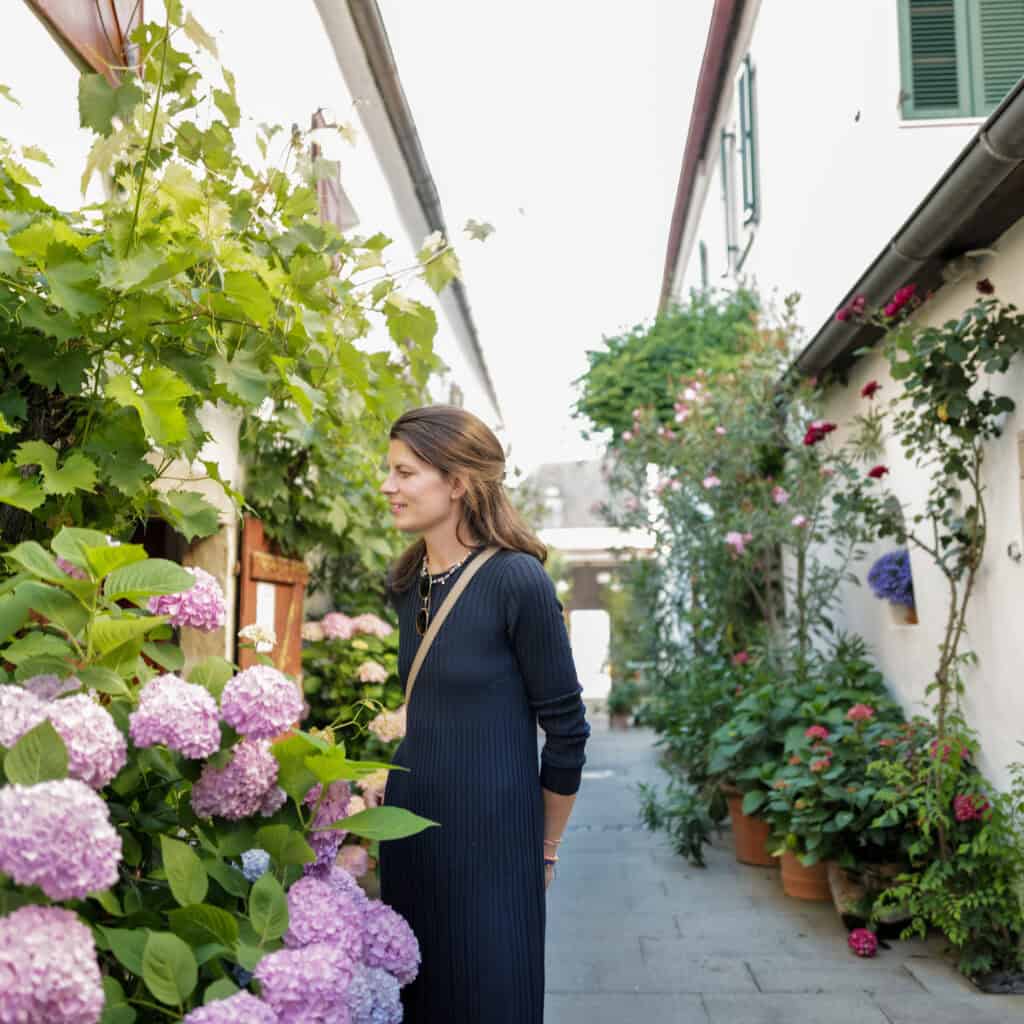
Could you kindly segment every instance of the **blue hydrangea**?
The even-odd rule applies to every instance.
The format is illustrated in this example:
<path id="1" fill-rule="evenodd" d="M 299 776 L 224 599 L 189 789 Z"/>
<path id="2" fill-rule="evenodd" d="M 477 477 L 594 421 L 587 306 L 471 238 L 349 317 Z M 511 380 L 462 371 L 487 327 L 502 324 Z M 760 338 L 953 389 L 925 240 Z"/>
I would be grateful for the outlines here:
<path id="1" fill-rule="evenodd" d="M 242 864 L 242 873 L 249 882 L 254 883 L 270 869 L 271 858 L 268 852 L 260 848 L 253 848 L 243 852 L 241 856 Z"/>
<path id="2" fill-rule="evenodd" d="M 351 1019 L 351 1024 L 400 1024 L 403 1018 L 399 982 L 384 969 L 363 967 L 354 976 L 346 994 L 347 1003 Z"/>
<path id="3" fill-rule="evenodd" d="M 876 597 L 911 608 L 915 606 L 912 574 L 908 549 L 899 549 L 882 555 L 872 566 L 867 577 L 868 582 Z"/>

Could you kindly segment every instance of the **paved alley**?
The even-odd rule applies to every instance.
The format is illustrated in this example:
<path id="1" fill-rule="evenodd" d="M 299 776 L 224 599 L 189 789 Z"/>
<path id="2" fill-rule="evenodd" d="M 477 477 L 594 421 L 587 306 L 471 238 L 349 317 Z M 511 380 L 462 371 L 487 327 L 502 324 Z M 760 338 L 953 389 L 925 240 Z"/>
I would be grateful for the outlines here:
<path id="1" fill-rule="evenodd" d="M 941 946 L 900 942 L 871 960 L 859 960 L 846 949 L 846 933 L 831 905 L 802 903 L 783 896 L 776 871 L 737 865 L 728 834 L 708 852 L 708 868 L 694 869 L 670 850 L 663 835 L 645 832 L 637 821 L 635 783 L 664 780 L 655 762 L 654 734 L 646 730 L 609 732 L 604 715 L 593 715 L 594 730 L 582 787 L 561 851 L 560 873 L 548 893 L 547 1024 L 945 1024 L 998 1024 L 1024 1020 L 1024 997 L 981 996 L 941 956 Z"/>

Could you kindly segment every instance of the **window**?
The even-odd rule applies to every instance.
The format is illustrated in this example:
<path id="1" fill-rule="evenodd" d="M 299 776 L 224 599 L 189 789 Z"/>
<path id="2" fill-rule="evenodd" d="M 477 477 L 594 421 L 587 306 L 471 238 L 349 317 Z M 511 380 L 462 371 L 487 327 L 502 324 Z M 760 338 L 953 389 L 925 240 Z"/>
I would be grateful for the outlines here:
<path id="1" fill-rule="evenodd" d="M 902 91 L 901 103 L 904 119 L 916 119 L 987 116 L 1024 74 L 1024 0 L 900 0 L 899 14 Z"/>
<path id="2" fill-rule="evenodd" d="M 743 220 L 744 226 L 756 225 L 759 221 L 760 213 L 760 186 L 758 168 L 758 152 L 756 128 L 755 71 L 748 53 L 744 60 L 738 85 L 740 121 L 740 149 L 743 195 Z"/>

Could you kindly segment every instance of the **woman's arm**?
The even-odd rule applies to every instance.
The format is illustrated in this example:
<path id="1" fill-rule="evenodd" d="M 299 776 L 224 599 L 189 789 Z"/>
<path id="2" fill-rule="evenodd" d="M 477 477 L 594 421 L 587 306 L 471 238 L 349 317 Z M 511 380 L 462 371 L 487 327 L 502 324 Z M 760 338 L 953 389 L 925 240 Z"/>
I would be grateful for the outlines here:
<path id="1" fill-rule="evenodd" d="M 564 833 L 576 799 L 575 794 L 569 795 L 558 794 L 546 789 L 542 789 L 544 808 L 544 835 L 543 854 L 545 858 L 557 858 L 559 846 Z M 545 887 L 550 884 L 554 874 L 554 865 L 547 863 L 545 873 Z"/>

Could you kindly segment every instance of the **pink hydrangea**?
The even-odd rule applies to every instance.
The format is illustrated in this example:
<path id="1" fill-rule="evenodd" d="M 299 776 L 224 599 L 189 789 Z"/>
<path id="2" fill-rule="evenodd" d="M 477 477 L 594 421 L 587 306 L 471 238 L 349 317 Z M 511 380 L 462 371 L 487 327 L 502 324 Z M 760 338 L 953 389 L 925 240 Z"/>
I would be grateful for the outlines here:
<path id="1" fill-rule="evenodd" d="M 92 932 L 74 913 L 62 908 L 27 905 L 0 919 L 0 1023 L 5 1024 L 96 1024 L 103 1010 L 104 996 Z"/>
<path id="2" fill-rule="evenodd" d="M 721 486 L 721 480 L 715 474 L 710 474 L 702 480 L 702 486 L 706 489 L 713 489 Z"/>
<path id="3" fill-rule="evenodd" d="M 372 684 L 381 684 L 386 682 L 389 677 L 389 672 L 385 667 L 374 661 L 365 661 L 357 668 L 357 677 L 360 682 Z"/>
<path id="4" fill-rule="evenodd" d="M 351 793 L 348 783 L 344 781 L 337 781 L 328 785 L 326 792 L 321 801 L 322 785 L 318 784 L 311 788 L 303 802 L 309 806 L 315 806 L 320 801 L 307 838 L 317 855 L 317 865 L 332 864 L 347 833 L 342 830 L 328 828 L 345 817 Z"/>
<path id="5" fill-rule="evenodd" d="M 851 931 L 848 937 L 848 946 L 857 956 L 869 958 L 876 956 L 878 946 L 877 936 L 872 932 L 864 928 L 856 928 Z"/>
<path id="6" fill-rule="evenodd" d="M 277 780 L 278 763 L 270 751 L 270 746 L 268 741 L 246 739 L 238 743 L 233 749 L 231 760 L 224 768 L 218 768 L 208 762 L 203 768 L 200 777 L 192 787 L 191 800 L 193 809 L 199 817 L 218 817 L 230 820 L 237 820 L 257 814 Z"/>
<path id="7" fill-rule="evenodd" d="M 338 639 L 347 640 L 351 638 L 354 631 L 353 620 L 348 616 L 340 612 L 332 612 L 324 616 L 320 624 L 324 635 L 328 639 Z"/>
<path id="8" fill-rule="evenodd" d="M 55 674 L 44 674 L 31 677 L 22 682 L 21 686 L 44 702 L 53 700 L 62 695 L 80 690 L 82 686 L 81 681 L 75 676 L 69 676 L 63 679 Z"/>
<path id="9" fill-rule="evenodd" d="M 189 683 L 175 675 L 168 673 L 154 678 L 140 691 L 138 708 L 129 716 L 130 736 L 136 747 L 143 748 L 161 744 L 191 759 L 208 757 L 218 750 L 221 740 L 217 704 L 211 694 L 201 686 Z"/>
<path id="10" fill-rule="evenodd" d="M 318 878 L 331 886 L 359 908 L 360 914 L 364 912 L 370 901 L 363 889 L 353 876 L 336 864 L 321 865 L 309 864 L 304 869 L 306 876 Z"/>
<path id="11" fill-rule="evenodd" d="M 827 728 L 821 725 L 816 725 L 811 726 L 805 730 L 805 737 L 812 740 L 826 740 L 829 736 L 829 732 Z"/>
<path id="12" fill-rule="evenodd" d="M 242 990 L 225 999 L 219 999 L 192 1010 L 183 1018 L 183 1024 L 279 1024 L 279 1018 L 273 1008 L 250 993 Z"/>
<path id="13" fill-rule="evenodd" d="M 63 779 L 26 786 L 13 784 L 0 788 L 0 871 L 10 876 L 19 885 L 40 887 L 50 900 L 84 899 L 89 893 L 107 889 L 116 883 L 122 852 L 121 837 L 110 822 L 106 804 L 87 784 L 75 779 Z"/>
<path id="14" fill-rule="evenodd" d="M 370 899 L 364 911 L 364 962 L 367 966 L 383 968 L 393 975 L 403 986 L 413 981 L 418 973 L 421 957 L 418 941 L 407 921 L 393 909 L 377 899 Z"/>
<path id="15" fill-rule="evenodd" d="M 316 943 L 297 949 L 281 949 L 263 956 L 253 973 L 260 985 L 262 998 L 276 1011 L 280 1024 L 307 1024 L 314 1021 L 329 1021 L 333 1024 L 352 1024 L 346 1003 L 346 993 L 358 966 L 336 945 L 325 943 Z"/>
<path id="16" fill-rule="evenodd" d="M 337 865 L 355 878 L 359 878 L 366 874 L 369 869 L 369 854 L 364 846 L 357 844 L 347 844 L 342 847 L 338 856 Z"/>
<path id="17" fill-rule="evenodd" d="M 376 807 L 382 800 L 386 789 L 388 773 L 388 769 L 380 769 L 356 781 L 355 784 L 360 790 L 368 807 Z"/>
<path id="18" fill-rule="evenodd" d="M 237 674 L 226 684 L 221 697 L 221 713 L 224 720 L 241 735 L 251 739 L 270 739 L 289 729 L 305 716 L 305 704 L 299 687 L 278 670 L 270 666 L 257 664 Z"/>
<path id="19" fill-rule="evenodd" d="M 0 684 L 0 747 L 11 748 L 22 735 L 46 719 L 46 705 L 39 697 L 18 686 L 9 684 Z"/>
<path id="20" fill-rule="evenodd" d="M 175 627 L 189 627 L 205 632 L 211 632 L 223 626 L 226 615 L 226 607 L 224 595 L 219 583 L 213 575 L 199 567 L 185 567 L 195 578 L 195 583 L 190 589 L 176 594 L 155 596 L 150 599 L 148 609 L 153 615 L 167 615 Z"/>
<path id="21" fill-rule="evenodd" d="M 848 711 L 846 716 L 849 721 L 856 722 L 860 722 L 867 721 L 874 717 L 876 711 L 870 706 L 862 703 L 858 703 L 851 707 Z"/>
<path id="22" fill-rule="evenodd" d="M 46 716 L 65 743 L 69 759 L 68 772 L 71 777 L 79 779 L 95 789 L 101 788 L 109 783 L 125 765 L 127 756 L 125 738 L 108 712 L 87 694 L 74 694 L 46 705 Z"/>
<path id="23" fill-rule="evenodd" d="M 404 737 L 406 733 L 406 707 L 404 704 L 395 711 L 382 711 L 367 724 L 367 729 L 383 743 L 390 743 Z"/>
<path id="24" fill-rule="evenodd" d="M 284 944 L 292 949 L 316 943 L 329 943 L 339 947 L 353 963 L 361 962 L 363 954 L 363 906 L 344 891 L 313 875 L 306 875 L 294 883 L 288 891 L 289 928 L 284 937 Z"/>
<path id="25" fill-rule="evenodd" d="M 287 793 L 281 786 L 273 786 L 267 791 L 262 800 L 259 809 L 260 816 L 270 817 L 283 807 L 287 801 Z"/>

